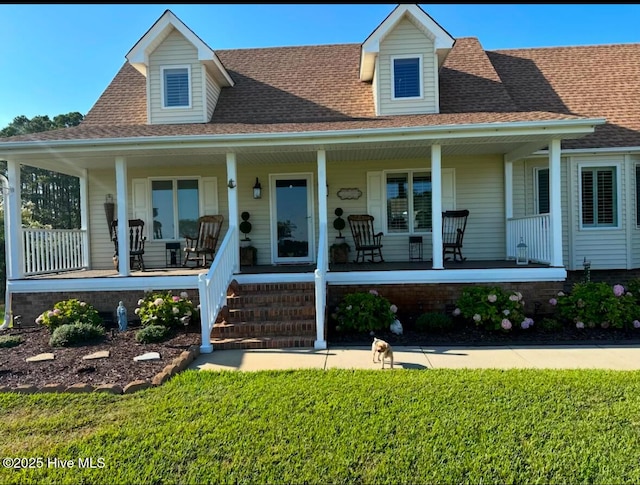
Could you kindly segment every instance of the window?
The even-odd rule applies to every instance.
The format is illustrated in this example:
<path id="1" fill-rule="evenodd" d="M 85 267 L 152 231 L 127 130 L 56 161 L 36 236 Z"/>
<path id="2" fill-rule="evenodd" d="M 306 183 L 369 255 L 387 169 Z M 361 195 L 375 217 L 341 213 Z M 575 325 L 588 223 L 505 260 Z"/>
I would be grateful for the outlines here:
<path id="1" fill-rule="evenodd" d="M 419 98 L 422 94 L 421 57 L 402 57 L 392 59 L 393 69 L 393 87 L 394 91 L 393 95 L 394 99 L 405 98 Z"/>
<path id="2" fill-rule="evenodd" d="M 431 205 L 432 196 L 431 175 L 426 172 L 414 172 L 409 171 L 400 173 L 387 173 L 386 178 L 387 233 L 427 232 L 431 230 Z"/>
<path id="3" fill-rule="evenodd" d="M 189 67 L 176 67 L 174 68 L 162 68 L 163 78 L 163 102 L 165 108 L 176 107 L 190 107 Z"/>
<path id="4" fill-rule="evenodd" d="M 580 176 L 581 186 L 581 219 L 583 227 L 610 227 L 617 226 L 617 198 L 616 175 L 616 167 L 582 167 Z"/>
<path id="5" fill-rule="evenodd" d="M 636 187 L 635 193 L 636 201 L 636 221 L 638 226 L 640 226 L 640 165 L 636 165 L 636 181 L 635 179 Z"/>
<path id="6" fill-rule="evenodd" d="M 550 213 L 549 180 L 549 169 L 537 168 L 535 171 L 536 190 L 535 211 L 538 214 Z"/>
<path id="7" fill-rule="evenodd" d="M 194 235 L 197 230 L 197 222 L 199 215 L 199 197 L 198 180 L 192 179 L 165 180 L 151 180 L 153 217 L 153 239 L 178 239 L 188 235 Z"/>

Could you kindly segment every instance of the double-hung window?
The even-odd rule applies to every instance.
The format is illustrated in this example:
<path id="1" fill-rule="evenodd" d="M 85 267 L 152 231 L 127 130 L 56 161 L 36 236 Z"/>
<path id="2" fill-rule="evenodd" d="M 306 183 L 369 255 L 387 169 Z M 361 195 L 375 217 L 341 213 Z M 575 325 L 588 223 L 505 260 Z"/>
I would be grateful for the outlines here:
<path id="1" fill-rule="evenodd" d="M 403 171 L 403 172 L 386 173 L 386 185 L 387 233 L 403 233 L 426 232 L 431 231 L 432 225 L 431 209 L 432 205 L 432 195 L 431 174 L 423 171 Z"/>
<path id="2" fill-rule="evenodd" d="M 536 187 L 535 210 L 536 214 L 544 214 L 550 212 L 549 180 L 549 168 L 537 168 L 535 171 L 535 189 Z"/>
<path id="3" fill-rule="evenodd" d="M 190 107 L 190 70 L 188 66 L 177 66 L 173 67 L 162 67 L 163 106 L 166 108 L 186 108 Z"/>
<path id="4" fill-rule="evenodd" d="M 173 240 L 182 238 L 186 235 L 194 235 L 197 230 L 197 222 L 199 215 L 199 184 L 197 179 L 157 179 L 151 181 L 151 199 L 153 211 L 153 240 L 169 239 Z"/>
<path id="5" fill-rule="evenodd" d="M 393 96 L 394 99 L 409 99 L 422 97 L 422 58 L 419 56 L 392 57 Z"/>
<path id="6" fill-rule="evenodd" d="M 617 206 L 617 175 L 615 166 L 596 167 L 584 166 L 580 170 L 581 196 L 581 222 L 583 227 L 595 228 L 596 227 L 614 227 L 618 225 Z"/>

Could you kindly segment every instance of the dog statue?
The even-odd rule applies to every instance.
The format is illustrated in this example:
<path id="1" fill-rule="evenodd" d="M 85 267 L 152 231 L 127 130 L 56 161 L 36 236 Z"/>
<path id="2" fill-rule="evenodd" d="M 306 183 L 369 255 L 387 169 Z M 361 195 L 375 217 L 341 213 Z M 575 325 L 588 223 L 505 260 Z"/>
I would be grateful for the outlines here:
<path id="1" fill-rule="evenodd" d="M 376 363 L 376 353 L 377 355 L 377 362 L 382 362 L 382 369 L 386 368 L 385 367 L 385 359 L 390 359 L 390 368 L 393 368 L 394 362 L 393 351 L 391 345 L 387 342 L 381 339 L 374 337 L 372 345 L 372 352 L 373 362 Z"/>

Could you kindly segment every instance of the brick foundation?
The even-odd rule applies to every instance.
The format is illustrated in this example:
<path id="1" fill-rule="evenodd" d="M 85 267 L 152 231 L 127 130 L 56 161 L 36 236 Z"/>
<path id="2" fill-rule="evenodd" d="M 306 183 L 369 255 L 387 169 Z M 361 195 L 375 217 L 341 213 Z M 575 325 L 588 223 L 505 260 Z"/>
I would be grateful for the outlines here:
<path id="1" fill-rule="evenodd" d="M 52 309 L 54 304 L 60 301 L 74 298 L 91 304 L 97 311 L 114 313 L 119 301 L 123 302 L 128 311 L 128 320 L 136 320 L 134 311 L 137 306 L 138 300 L 144 297 L 145 293 L 142 289 L 138 291 L 130 291 L 72 292 L 26 293 L 13 293 L 11 304 L 13 316 L 20 315 L 22 326 L 36 326 L 35 319 L 44 311 Z M 188 293 L 190 299 L 195 306 L 199 305 L 199 294 L 196 288 L 190 289 L 171 289 L 172 294 L 177 295 L 184 291 Z M 153 290 L 158 293 L 164 290 Z"/>

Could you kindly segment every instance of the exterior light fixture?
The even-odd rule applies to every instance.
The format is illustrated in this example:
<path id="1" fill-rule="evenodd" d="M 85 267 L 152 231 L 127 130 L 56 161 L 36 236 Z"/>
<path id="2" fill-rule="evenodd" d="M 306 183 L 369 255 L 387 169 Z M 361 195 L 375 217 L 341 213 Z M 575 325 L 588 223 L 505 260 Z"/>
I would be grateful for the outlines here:
<path id="1" fill-rule="evenodd" d="M 228 187 L 232 189 L 236 187 L 236 181 L 235 183 L 234 179 L 229 179 L 228 183 Z"/>
<path id="2" fill-rule="evenodd" d="M 517 246 L 517 252 L 516 265 L 526 265 L 529 263 L 528 254 L 528 246 L 524 242 L 521 236 L 520 242 Z"/>
<path id="3" fill-rule="evenodd" d="M 253 187 L 253 198 L 256 199 L 260 199 L 261 197 L 261 185 L 258 179 L 258 177 L 256 177 L 256 181 Z"/>

